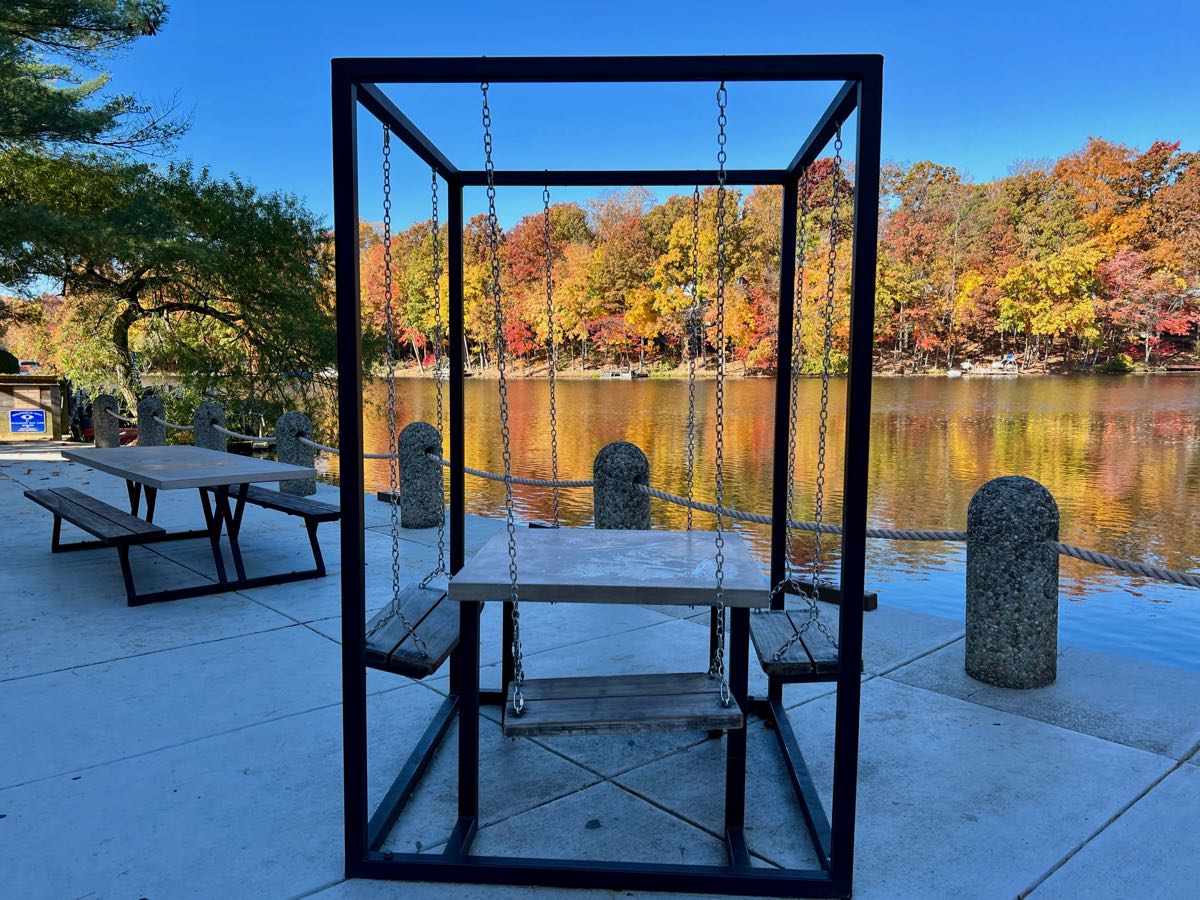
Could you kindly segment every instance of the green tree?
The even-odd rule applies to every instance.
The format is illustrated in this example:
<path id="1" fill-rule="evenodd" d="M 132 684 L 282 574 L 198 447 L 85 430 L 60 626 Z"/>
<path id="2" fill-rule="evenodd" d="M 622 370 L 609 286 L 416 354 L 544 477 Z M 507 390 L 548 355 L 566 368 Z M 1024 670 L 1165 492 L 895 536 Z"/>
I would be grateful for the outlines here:
<path id="1" fill-rule="evenodd" d="M 114 383 L 129 401 L 137 391 L 134 351 L 161 365 L 174 365 L 200 387 L 221 378 L 224 385 L 243 384 L 247 396 L 285 392 L 289 383 L 261 377 L 291 371 L 320 372 L 335 360 L 334 334 L 330 304 L 331 255 L 325 233 L 318 220 L 291 195 L 261 193 L 238 178 L 218 179 L 185 163 L 164 168 L 107 157 L 39 156 L 22 150 L 0 154 L 0 207 L 9 211 L 0 227 L 0 282 L 30 288 L 52 278 L 62 284 L 61 339 L 71 350 L 66 373 L 85 387 Z"/>
<path id="2" fill-rule="evenodd" d="M 19 146 L 93 145 L 114 148 L 160 147 L 168 144 L 186 128 L 186 122 L 174 117 L 173 109 L 155 110 L 131 94 L 108 94 L 109 75 L 100 70 L 105 61 L 141 36 L 155 35 L 167 19 L 167 6 L 162 0 L 5 0 L 0 5 L 0 148 Z M 92 70 L 93 76 L 81 74 L 81 70 Z"/>

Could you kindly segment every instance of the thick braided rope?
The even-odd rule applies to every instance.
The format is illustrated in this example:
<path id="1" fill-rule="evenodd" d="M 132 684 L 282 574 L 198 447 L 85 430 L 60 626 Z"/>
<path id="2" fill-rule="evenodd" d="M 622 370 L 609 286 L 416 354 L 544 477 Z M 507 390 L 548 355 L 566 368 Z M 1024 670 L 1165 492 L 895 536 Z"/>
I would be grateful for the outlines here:
<path id="1" fill-rule="evenodd" d="M 158 416 L 152 416 L 153 420 L 167 428 L 178 431 L 194 431 L 194 425 L 181 425 L 169 422 Z"/>
<path id="2" fill-rule="evenodd" d="M 537 479 L 513 476 L 509 479 L 514 484 L 537 487 L 582 488 L 595 486 L 593 480 L 567 480 Z M 464 466 L 464 472 L 474 476 L 503 483 L 507 479 L 501 474 Z M 451 467 L 450 461 L 439 457 L 434 454 L 428 454 L 433 458 L 439 461 L 442 466 Z"/>
<path id="3" fill-rule="evenodd" d="M 652 497 L 715 515 L 719 509 L 722 515 L 738 520 L 769 526 L 772 522 L 771 516 L 739 510 L 687 499 L 647 485 L 637 484 L 638 490 Z M 867 529 L 867 537 L 882 539 L 921 541 L 966 541 L 966 532 L 952 531 L 880 529 Z M 841 526 L 794 520 L 790 520 L 790 525 L 793 529 L 826 534 L 842 534 Z"/>
<path id="4" fill-rule="evenodd" d="M 312 449 L 327 452 L 336 455 L 340 453 L 339 448 L 313 441 L 302 436 L 297 438 L 299 443 Z M 363 459 L 389 459 L 396 458 L 398 454 L 370 453 L 363 453 Z"/>
<path id="5" fill-rule="evenodd" d="M 132 425 L 136 424 L 137 420 L 134 418 L 124 416 L 111 409 L 103 408 L 103 411 L 113 418 L 120 422 Z"/>
<path id="6" fill-rule="evenodd" d="M 217 432 L 229 437 L 239 440 L 271 444 L 276 442 L 276 438 L 268 436 L 256 436 L 233 431 L 214 423 L 211 427 Z"/>
<path id="7" fill-rule="evenodd" d="M 1200 588 L 1200 575 L 1186 573 L 1110 556 L 1099 552 L 1059 542 L 1050 542 L 1061 555 L 1072 557 L 1086 562 L 1146 578 L 1160 580 L 1195 588 Z"/>

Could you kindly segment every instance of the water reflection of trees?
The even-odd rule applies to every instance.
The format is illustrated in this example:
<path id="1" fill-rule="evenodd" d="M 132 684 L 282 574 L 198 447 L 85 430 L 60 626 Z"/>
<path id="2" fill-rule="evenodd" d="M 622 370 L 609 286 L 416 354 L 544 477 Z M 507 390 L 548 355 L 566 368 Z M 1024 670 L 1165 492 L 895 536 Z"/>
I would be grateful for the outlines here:
<path id="1" fill-rule="evenodd" d="M 872 429 L 870 521 L 880 527 L 963 527 L 969 498 L 982 482 L 1002 474 L 1025 474 L 1047 485 L 1060 505 L 1065 540 L 1185 570 L 1194 564 L 1200 490 L 1200 380 L 1162 377 L 1094 378 L 876 379 Z M 558 386 L 559 472 L 565 478 L 589 478 L 594 454 L 608 441 L 626 439 L 640 445 L 650 458 L 652 483 L 672 492 L 684 493 L 687 385 L 679 381 L 562 380 Z M 745 509 L 769 512 L 772 455 L 773 383 L 747 379 L 726 386 L 726 502 Z M 550 476 L 550 424 L 546 381 L 516 380 L 509 387 L 514 472 L 535 477 Z M 472 379 L 467 382 L 466 456 L 469 466 L 501 470 L 494 380 Z M 796 461 L 796 511 L 801 518 L 812 518 L 818 441 L 819 381 L 800 382 Z M 887 569 L 919 571 L 961 556 L 961 548 L 939 543 L 871 543 L 871 562 Z M 701 382 L 697 394 L 696 497 L 713 498 L 713 383 Z M 841 517 L 844 382 L 832 387 L 828 451 L 827 517 Z M 398 388 L 398 422 L 436 418 L 433 386 L 428 380 L 404 379 Z M 388 444 L 382 384 L 367 389 L 363 429 L 368 450 L 382 452 Z M 468 510 L 485 515 L 503 514 L 503 486 L 468 477 Z M 521 518 L 548 521 L 553 513 L 550 491 L 517 486 L 514 493 Z M 569 525 L 591 524 L 591 491 L 562 490 L 562 520 Z M 682 508 L 652 501 L 654 527 L 684 528 L 687 515 Z M 387 463 L 367 460 L 364 471 L 370 488 L 387 487 Z M 766 558 L 768 529 L 738 524 L 757 554 Z M 1078 581 L 1103 577 L 1095 568 L 1064 560 L 1064 571 Z M 809 561 L 812 539 L 799 536 L 794 548 L 798 560 Z M 713 517 L 697 513 L 698 527 L 711 527 Z"/>

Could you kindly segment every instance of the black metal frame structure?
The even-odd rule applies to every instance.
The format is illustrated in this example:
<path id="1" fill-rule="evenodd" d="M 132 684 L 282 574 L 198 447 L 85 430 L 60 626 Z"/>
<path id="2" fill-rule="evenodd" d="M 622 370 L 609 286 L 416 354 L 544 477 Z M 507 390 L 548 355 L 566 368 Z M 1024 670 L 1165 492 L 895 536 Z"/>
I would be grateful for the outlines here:
<path id="1" fill-rule="evenodd" d="M 349 58 L 332 60 L 332 116 L 342 522 L 342 613 L 345 853 L 347 877 L 778 896 L 845 897 L 851 894 L 858 758 L 870 409 L 882 93 L 882 57 L 875 55 L 778 55 L 772 56 L 517 58 Z M 766 698 L 748 697 L 749 609 L 732 610 L 730 635 L 731 689 L 747 714 L 760 716 L 775 729 L 820 867 L 810 870 L 753 868 L 744 836 L 746 729 L 727 734 L 725 821 L 728 866 L 713 866 L 477 856 L 469 852 L 479 813 L 479 704 L 504 704 L 504 685 L 495 691 L 479 689 L 479 603 L 461 603 L 460 642 L 451 659 L 449 693 L 376 811 L 368 809 L 365 626 L 363 430 L 358 226 L 357 115 L 360 106 L 376 117 L 447 182 L 449 247 L 450 572 L 464 566 L 464 461 L 463 247 L 463 187 L 486 185 L 485 171 L 459 169 L 380 91 L 379 84 L 457 83 L 708 82 L 833 82 L 839 90 L 785 168 L 728 170 L 727 185 L 779 184 L 783 189 L 781 248 L 796 247 L 799 176 L 819 155 L 852 113 L 857 113 L 853 218 L 850 355 L 846 413 L 838 670 L 827 678 L 837 682 L 831 814 L 827 816 L 783 706 L 783 679 L 771 678 Z M 458 820 L 441 854 L 383 852 L 383 843 L 456 716 L 458 720 Z M 637 170 L 505 171 L 495 171 L 496 186 L 717 185 L 717 170 Z M 780 583 L 785 570 L 790 365 L 777 365 L 773 465 L 771 584 Z M 796 254 L 782 252 L 777 358 L 791 359 Z"/>

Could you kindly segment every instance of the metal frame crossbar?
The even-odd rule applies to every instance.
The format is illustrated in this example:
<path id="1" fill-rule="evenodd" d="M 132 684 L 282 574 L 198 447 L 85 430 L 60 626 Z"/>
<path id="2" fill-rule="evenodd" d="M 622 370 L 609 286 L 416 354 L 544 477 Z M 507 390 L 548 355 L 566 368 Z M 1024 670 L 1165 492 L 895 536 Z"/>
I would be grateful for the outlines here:
<path id="1" fill-rule="evenodd" d="M 346 876 L 350 877 L 781 896 L 846 897 L 851 894 L 858 757 L 871 377 L 880 157 L 882 56 L 836 54 L 830 55 L 484 58 L 345 58 L 332 61 L 332 115 L 342 519 L 342 650 Z M 766 698 L 747 697 L 746 711 L 773 726 L 820 866 L 807 870 L 754 867 L 745 838 L 745 730 L 729 732 L 725 788 L 725 836 L 729 861 L 725 866 L 480 856 L 469 852 L 479 821 L 479 705 L 502 705 L 503 691 L 479 689 L 479 603 L 460 603 L 460 641 L 451 661 L 450 693 L 379 806 L 369 812 L 367 783 L 362 366 L 359 278 L 357 117 L 361 108 L 372 114 L 446 182 L 449 292 L 450 573 L 464 565 L 465 504 L 463 298 L 463 188 L 487 184 L 487 171 L 458 168 L 385 94 L 380 84 L 711 82 L 833 82 L 836 94 L 784 168 L 726 170 L 725 185 L 780 185 L 783 189 L 781 248 L 796 246 L 799 180 L 853 113 L 857 115 L 854 179 L 849 376 L 846 404 L 838 667 L 828 678 L 837 682 L 831 812 L 827 816 L 783 706 L 783 680 L 771 677 Z M 385 852 L 380 848 L 457 716 L 458 720 L 458 819 L 441 854 Z M 495 170 L 496 186 L 686 186 L 719 184 L 718 170 Z M 771 531 L 771 584 L 785 577 L 790 364 L 777 365 Z M 796 254 L 782 252 L 780 266 L 778 359 L 791 360 Z M 744 693 L 749 655 L 749 610 L 734 610 L 730 621 L 730 667 L 735 689 Z M 773 608 L 783 608 L 783 593 L 772 599 Z"/>

